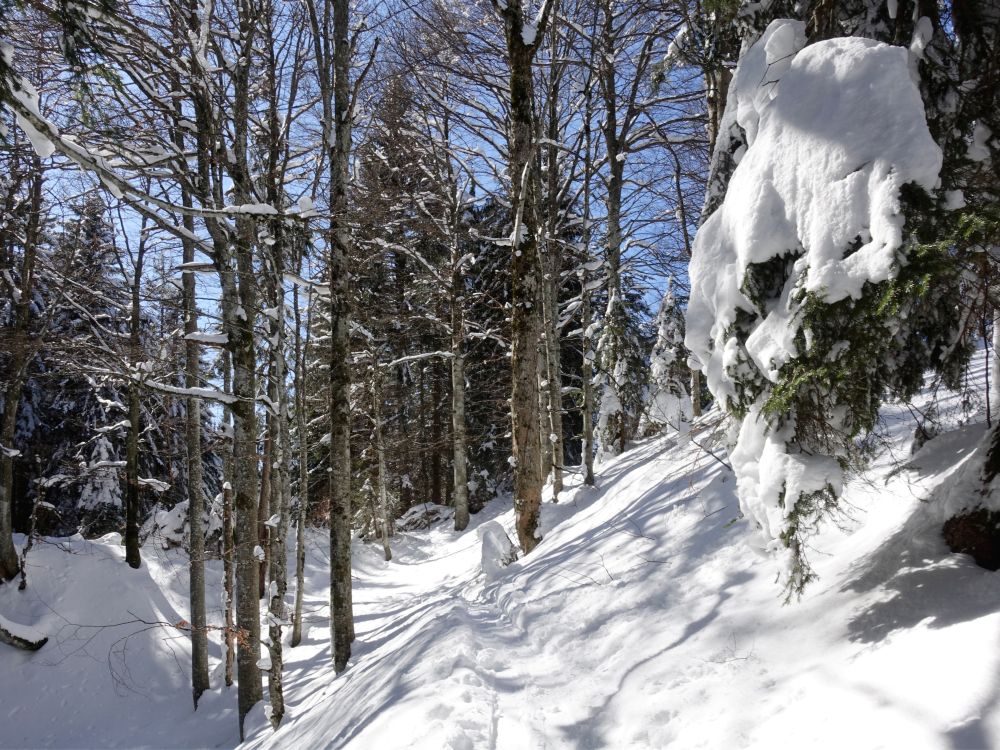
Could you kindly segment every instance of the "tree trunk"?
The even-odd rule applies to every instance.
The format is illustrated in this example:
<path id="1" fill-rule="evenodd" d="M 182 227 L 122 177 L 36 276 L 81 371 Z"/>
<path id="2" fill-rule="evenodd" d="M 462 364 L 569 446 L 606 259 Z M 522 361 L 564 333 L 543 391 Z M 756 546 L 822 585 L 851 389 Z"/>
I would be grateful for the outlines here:
<path id="1" fill-rule="evenodd" d="M 331 650 L 336 673 L 344 672 L 349 661 L 354 633 L 351 581 L 351 546 L 352 518 L 350 494 L 351 476 L 350 421 L 349 261 L 352 242 L 347 213 L 348 209 L 349 159 L 352 135 L 349 80 L 350 54 L 349 0 L 332 0 L 333 24 L 333 146 L 330 158 L 330 228 L 331 234 L 329 265 L 331 292 L 330 418 L 331 422 L 330 456 L 331 614 Z"/>
<path id="2" fill-rule="evenodd" d="M 283 283 L 285 266 L 284 253 L 285 234 L 281 223 L 276 221 L 272 228 L 271 262 L 272 272 L 270 295 L 272 308 L 270 341 L 272 358 L 271 407 L 277 410 L 269 419 L 269 431 L 274 470 L 271 485 L 271 509 L 277 517 L 276 525 L 269 522 L 270 542 L 268 608 L 270 669 L 269 674 L 270 722 L 276 729 L 284 715 L 282 628 L 286 625 L 287 562 L 286 543 L 290 518 L 290 438 L 287 384 L 287 365 L 285 355 L 285 328 Z M 276 202 L 281 198 L 276 194 L 270 197 Z"/>
<path id="3" fill-rule="evenodd" d="M 541 275 L 538 248 L 539 221 L 536 212 L 534 161 L 533 75 L 532 66 L 538 40 L 544 36 L 548 15 L 540 17 L 531 43 L 526 43 L 524 13 L 520 0 L 495 1 L 495 6 L 503 18 L 510 73 L 511 120 L 509 141 L 511 194 L 515 215 L 512 237 L 511 277 L 512 289 L 512 397 L 511 401 L 514 473 L 514 500 L 518 538 L 524 553 L 530 553 L 540 540 L 536 536 L 544 477 L 541 462 L 539 399 L 539 358 L 538 343 L 542 334 Z M 545 14 L 550 13 L 553 3 L 546 3 L 543 7 Z"/>
<path id="4" fill-rule="evenodd" d="M 582 409 L 582 420 L 583 440 L 582 453 L 584 469 L 583 485 L 594 486 L 594 438 L 593 427 L 594 409 L 593 376 L 594 348 L 591 328 L 593 321 L 589 268 L 591 261 L 591 231 L 590 227 L 591 215 L 592 144 L 591 135 L 592 101 L 589 87 L 585 90 L 584 131 L 584 150 L 583 217 L 582 242 L 584 250 L 582 262 L 582 269 L 579 273 L 581 288 L 582 366 L 581 374 L 583 398 Z"/>
<path id="5" fill-rule="evenodd" d="M 267 576 L 270 564 L 270 527 L 266 524 L 271 515 L 271 500 L 272 492 L 271 481 L 273 458 L 273 415 L 268 411 L 265 420 L 265 427 L 263 447 L 261 461 L 260 490 L 258 504 L 258 543 L 264 552 L 264 559 L 259 571 L 258 594 L 261 599 L 265 598 L 267 587 Z M 273 403 L 274 390 L 273 386 L 268 388 L 268 394 Z M 272 365 L 270 382 L 273 383 L 274 373 Z"/>
<path id="6" fill-rule="evenodd" d="M 593 361 L 594 353 L 592 336 L 590 331 L 592 324 L 591 293 L 587 288 L 590 279 L 584 272 L 583 280 L 581 325 L 583 329 L 583 357 L 581 379 L 582 377 L 583 400 L 582 413 L 584 478 L 583 483 L 587 486 L 595 486 L 594 470 L 594 439 L 593 420 L 594 416 L 593 371 Z"/>
<path id="7" fill-rule="evenodd" d="M 233 684 L 235 660 L 234 584 L 234 553 L 235 537 L 233 517 L 233 509 L 232 486 L 230 481 L 225 481 L 223 489 L 223 549 L 225 628 L 225 684 L 228 688 Z"/>
<path id="8" fill-rule="evenodd" d="M 430 463 L 431 501 L 437 505 L 445 505 L 445 500 L 442 485 L 441 453 L 443 441 L 442 437 L 443 429 L 441 412 L 442 408 L 442 395 L 441 391 L 442 379 L 436 364 L 432 362 L 428 368 L 430 373 L 431 381 L 431 400 Z"/>
<path id="9" fill-rule="evenodd" d="M 301 314 L 299 306 L 298 287 L 293 289 L 293 300 L 295 320 L 295 395 L 296 429 L 298 440 L 298 459 L 299 467 L 298 490 L 299 513 L 297 521 L 296 554 L 296 585 L 291 646 L 294 647 L 300 644 L 302 635 L 302 613 L 304 594 L 305 556 L 305 530 L 308 517 L 309 484 L 308 463 L 308 449 L 306 419 L 305 376 L 305 362 L 308 351 L 308 333 L 312 315 L 307 315 L 306 328 L 306 337 L 303 341 Z"/>
<path id="10" fill-rule="evenodd" d="M 258 284 L 253 252 L 257 226 L 252 216 L 240 216 L 236 221 L 235 241 L 232 247 L 235 269 L 227 267 L 222 274 L 223 317 L 233 362 L 233 394 L 237 400 L 230 406 L 234 422 L 233 437 L 236 594 L 236 621 L 240 636 L 237 641 L 237 675 L 239 723 L 242 740 L 245 716 L 263 696 L 262 677 L 258 663 L 260 659 L 260 623 L 259 568 L 263 560 L 263 550 L 258 546 L 258 472 L 256 400 L 257 396 L 255 322 L 259 304 Z M 235 200 L 240 204 L 252 203 L 253 199 L 248 161 L 249 99 L 251 86 L 248 61 L 254 40 L 256 19 L 240 12 L 240 39 L 243 49 L 234 77 L 233 112 L 233 157 L 229 165 Z"/>
<path id="11" fill-rule="evenodd" d="M 22 389 L 33 352 L 29 348 L 28 330 L 31 313 L 30 305 L 33 296 L 37 245 L 41 218 L 43 177 L 39 158 L 33 160 L 33 176 L 31 188 L 31 208 L 27 223 L 22 264 L 20 297 L 14 308 L 14 329 L 9 343 L 11 359 L 8 378 L 4 392 L 4 411 L 0 421 L 0 582 L 13 579 L 19 571 L 17 552 L 14 546 L 12 508 L 14 456 L 12 452 Z"/>
<path id="12" fill-rule="evenodd" d="M 381 528 L 381 538 L 385 560 L 390 561 L 392 557 L 389 539 L 391 526 L 387 488 L 387 477 L 382 425 L 382 376 L 378 362 L 373 362 L 372 400 L 375 444 L 377 457 L 377 479 L 379 503 L 379 524 Z"/>
<path id="13" fill-rule="evenodd" d="M 455 531 L 462 531 L 468 526 L 469 516 L 466 432 L 465 391 L 465 362 L 463 350 L 463 314 L 460 306 L 462 302 L 453 297 L 452 312 L 452 352 L 451 367 L 452 389 L 452 433 L 455 517 L 454 524 Z"/>
<path id="14" fill-rule="evenodd" d="M 558 143 L 560 139 L 558 103 L 559 91 L 559 68 L 551 63 L 548 97 L 547 198 L 548 223 L 545 244 L 546 272 L 545 287 L 545 349 L 546 379 L 548 383 L 547 405 L 548 409 L 547 418 L 549 453 L 551 465 L 553 503 L 557 502 L 563 487 L 563 471 L 564 455 L 562 413 L 562 385 L 561 340 L 559 334 L 559 299 L 561 287 L 562 257 L 562 246 L 557 236 L 557 222 L 560 210 L 559 197 Z M 554 23 L 550 29 L 551 56 L 555 60 L 558 36 Z"/>
<path id="15" fill-rule="evenodd" d="M 140 235 L 134 267 L 134 273 L 131 292 L 130 331 L 128 367 L 131 371 L 128 383 L 128 409 L 129 427 L 126 445 L 126 490 L 125 501 L 126 521 L 124 538 L 126 563 L 135 570 L 141 566 L 138 518 L 139 514 L 140 492 L 138 469 L 138 447 L 141 424 L 139 384 L 137 380 L 140 376 L 138 365 L 141 355 L 141 344 L 140 337 L 141 327 L 140 288 L 147 233 L 143 231 Z"/>

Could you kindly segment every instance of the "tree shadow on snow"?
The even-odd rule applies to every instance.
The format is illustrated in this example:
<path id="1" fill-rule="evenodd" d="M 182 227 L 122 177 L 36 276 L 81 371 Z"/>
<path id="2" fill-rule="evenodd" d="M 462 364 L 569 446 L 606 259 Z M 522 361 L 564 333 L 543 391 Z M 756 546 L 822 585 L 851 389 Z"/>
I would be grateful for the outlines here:
<path id="1" fill-rule="evenodd" d="M 842 590 L 868 594 L 878 598 L 855 613 L 848 624 L 849 639 L 856 642 L 879 643 L 896 631 L 911 628 L 923 623 L 932 628 L 942 628 L 968 621 L 1000 611 L 1000 581 L 996 574 L 977 567 L 969 556 L 951 553 L 941 537 L 940 524 L 925 507 L 920 507 L 892 536 L 875 551 L 857 563 Z"/>

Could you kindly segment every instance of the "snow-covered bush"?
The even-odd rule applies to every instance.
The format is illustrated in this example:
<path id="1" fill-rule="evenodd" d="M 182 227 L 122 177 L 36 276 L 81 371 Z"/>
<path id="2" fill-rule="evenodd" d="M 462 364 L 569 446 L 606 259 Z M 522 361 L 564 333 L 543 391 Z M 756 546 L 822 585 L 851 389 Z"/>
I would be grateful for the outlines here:
<path id="1" fill-rule="evenodd" d="M 860 38 L 837 38 L 806 46 L 803 23 L 777 19 L 742 56 L 730 88 L 719 148 L 743 141 L 734 153 L 737 164 L 722 204 L 703 224 L 695 241 L 686 337 L 692 365 L 704 369 L 712 393 L 736 420 L 736 442 L 731 454 L 743 510 L 757 527 L 761 549 L 782 553 L 782 578 L 790 593 L 800 591 L 813 575 L 803 554 L 803 542 L 827 513 L 836 509 L 845 471 L 858 456 L 858 442 L 874 425 L 885 392 L 910 393 L 930 365 L 953 373 L 965 350 L 958 335 L 954 300 L 948 299 L 948 248 L 929 242 L 925 233 L 940 205 L 930 193 L 936 189 L 943 156 L 929 130 L 907 50 Z"/>

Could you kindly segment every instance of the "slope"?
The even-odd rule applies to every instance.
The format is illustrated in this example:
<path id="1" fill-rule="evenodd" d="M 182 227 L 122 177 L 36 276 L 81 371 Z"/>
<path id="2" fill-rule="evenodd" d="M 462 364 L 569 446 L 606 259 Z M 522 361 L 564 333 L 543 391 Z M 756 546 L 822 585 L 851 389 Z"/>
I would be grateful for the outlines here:
<path id="1" fill-rule="evenodd" d="M 953 394 L 937 394 L 938 423 L 949 428 L 909 460 L 914 413 L 928 410 L 930 392 L 921 403 L 886 407 L 875 463 L 848 487 L 851 517 L 837 520 L 815 539 L 811 556 L 820 578 L 800 601 L 783 607 L 773 562 L 751 553 L 712 416 L 683 438 L 655 437 L 600 467 L 598 488 L 584 488 L 573 477 L 564 503 L 543 505 L 543 540 L 535 551 L 487 582 L 479 567 L 482 547 L 475 530 L 494 520 L 514 535 L 511 504 L 497 500 L 460 535 L 444 521 L 393 538 L 394 559 L 386 563 L 377 545 L 356 544 L 357 641 L 349 670 L 335 679 L 329 657 L 324 534 L 310 535 L 304 644 L 286 653 L 288 717 L 277 733 L 266 727 L 261 710 L 254 712 L 247 744 L 254 748 L 705 748 L 732 747 L 1000 748 L 998 644 L 1000 596 L 995 577 L 944 547 L 931 492 L 953 477 L 983 429 L 968 422 L 972 407 Z M 127 569 L 117 535 L 98 540 L 48 540 L 30 553 L 28 590 L 0 587 L 0 614 L 49 635 L 50 643 L 34 655 L 0 647 L 0 702 L 7 713 L 0 739 L 3 747 L 179 747 L 236 745 L 235 696 L 220 686 L 218 637 L 212 637 L 213 687 L 196 714 L 190 711 L 187 637 L 173 625 L 186 617 L 186 568 L 183 554 L 146 547 L 141 571 Z M 209 562 L 210 602 L 219 602 L 220 570 Z"/>
<path id="2" fill-rule="evenodd" d="M 472 534 L 455 535 L 446 523 L 398 539 L 393 562 L 382 562 L 374 548 L 358 549 L 358 642 L 352 667 L 336 681 L 326 659 L 326 625 L 312 629 L 307 647 L 292 656 L 292 718 L 275 735 L 265 731 L 251 743 L 256 747 L 592 748 L 841 747 L 975 748 L 1000 746 L 997 669 L 1000 596 L 994 577 L 943 546 L 933 506 L 923 502 L 970 452 L 982 428 L 969 425 L 931 441 L 912 461 L 898 468 L 912 435 L 911 405 L 886 408 L 880 458 L 847 491 L 853 512 L 816 539 L 812 554 L 820 579 L 800 602 L 783 607 L 773 564 L 748 551 L 729 470 L 707 450 L 717 439 L 706 422 L 685 441 L 655 438 L 601 467 L 598 490 L 573 486 L 568 503 L 544 505 L 545 538 L 536 551 L 487 584 L 478 570 L 480 549 Z M 958 423 L 964 413 L 958 397 L 942 399 L 940 421 Z M 495 508 L 475 519 L 478 525 L 496 518 L 512 535 L 512 511 Z"/>

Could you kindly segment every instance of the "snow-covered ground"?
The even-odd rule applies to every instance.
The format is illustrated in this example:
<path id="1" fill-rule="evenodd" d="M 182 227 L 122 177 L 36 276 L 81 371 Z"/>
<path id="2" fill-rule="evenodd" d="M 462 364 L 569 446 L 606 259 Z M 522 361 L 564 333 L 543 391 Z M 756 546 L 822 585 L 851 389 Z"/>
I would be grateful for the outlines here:
<path id="1" fill-rule="evenodd" d="M 714 748 L 1000 748 L 1000 587 L 995 576 L 945 548 L 930 491 L 950 478 L 983 431 L 972 425 L 941 435 L 910 460 L 910 409 L 894 405 L 885 410 L 885 441 L 874 467 L 848 487 L 851 515 L 816 537 L 810 557 L 820 577 L 800 602 L 783 606 L 773 563 L 749 551 L 729 472 L 707 449 L 721 457 L 709 420 L 693 432 L 694 441 L 655 437 L 600 467 L 597 489 L 582 488 L 574 477 L 560 503 L 543 507 L 544 540 L 533 553 L 487 582 L 480 569 L 481 545 L 475 528 L 496 520 L 513 536 L 511 504 L 495 502 L 461 535 L 444 522 L 394 538 L 392 562 L 382 561 L 380 546 L 358 544 L 355 553 L 357 640 L 348 671 L 336 679 L 329 658 L 324 537 L 311 536 L 304 642 L 286 656 L 288 715 L 277 733 L 266 727 L 261 710 L 251 716 L 248 744 L 255 748 Z M 237 742 L 234 692 L 222 690 L 218 672 L 197 713 L 190 711 L 187 637 L 166 625 L 186 618 L 186 569 L 181 554 L 145 549 L 143 569 L 131 571 L 114 537 L 98 541 L 54 540 L 31 551 L 27 591 L 0 586 L 0 615 L 50 636 L 48 645 L 31 654 L 0 646 L 0 745 L 73 747 L 232 746 Z M 941 406 L 942 422 L 958 427 L 963 411 L 952 395 Z M 218 602 L 219 570 L 212 564 L 210 602 Z M 222 653 L 215 637 L 210 655 L 216 665 Z"/>

